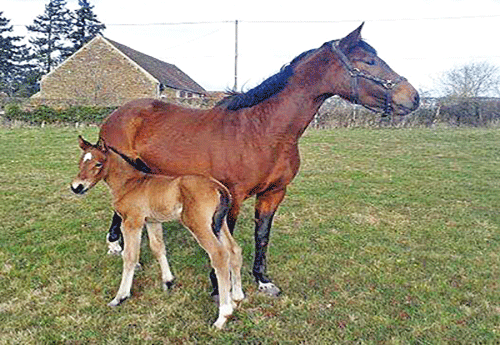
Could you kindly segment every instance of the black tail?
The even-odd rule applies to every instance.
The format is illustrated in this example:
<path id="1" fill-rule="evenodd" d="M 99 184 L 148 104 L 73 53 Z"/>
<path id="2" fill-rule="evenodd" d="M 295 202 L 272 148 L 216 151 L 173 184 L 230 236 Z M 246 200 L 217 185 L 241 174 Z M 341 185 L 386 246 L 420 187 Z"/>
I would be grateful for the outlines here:
<path id="1" fill-rule="evenodd" d="M 212 230 L 216 237 L 219 238 L 221 228 L 231 206 L 231 197 L 228 190 L 224 187 L 219 188 L 220 200 L 218 205 L 212 218 Z"/>

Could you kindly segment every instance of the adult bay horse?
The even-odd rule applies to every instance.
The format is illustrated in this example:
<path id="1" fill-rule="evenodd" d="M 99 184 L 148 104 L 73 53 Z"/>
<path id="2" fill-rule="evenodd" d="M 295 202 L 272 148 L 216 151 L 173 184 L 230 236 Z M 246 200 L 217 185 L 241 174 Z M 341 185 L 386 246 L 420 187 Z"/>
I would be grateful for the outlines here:
<path id="1" fill-rule="evenodd" d="M 361 39 L 362 25 L 342 39 L 326 42 L 321 47 L 300 54 L 276 74 L 248 92 L 228 96 L 209 110 L 190 109 L 152 99 L 140 99 L 124 105 L 111 114 L 102 125 L 100 135 L 107 143 L 129 158 L 137 168 L 154 174 L 177 175 L 201 174 L 213 177 L 227 186 L 233 197 L 233 203 L 228 215 L 228 224 L 232 233 L 243 201 L 256 194 L 255 213 L 255 255 L 253 274 L 261 291 L 273 295 L 279 294 L 279 290 L 266 275 L 266 254 L 273 217 L 284 196 L 288 185 L 298 172 L 300 162 L 298 146 L 299 139 L 324 101 L 334 95 L 384 114 L 406 115 L 419 106 L 419 95 L 406 79 L 395 73 L 377 54 L 375 49 Z M 118 241 L 120 219 L 115 213 L 108 237 L 109 242 Z M 214 284 L 214 294 L 218 290 Z"/>

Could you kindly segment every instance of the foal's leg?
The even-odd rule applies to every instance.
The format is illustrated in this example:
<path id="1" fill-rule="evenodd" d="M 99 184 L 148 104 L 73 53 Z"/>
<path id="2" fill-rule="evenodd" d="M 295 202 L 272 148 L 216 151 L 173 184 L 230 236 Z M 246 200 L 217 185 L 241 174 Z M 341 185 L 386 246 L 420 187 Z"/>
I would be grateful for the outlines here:
<path id="1" fill-rule="evenodd" d="M 253 274 L 259 286 L 259 291 L 272 296 L 278 296 L 280 292 L 279 288 L 265 275 L 266 271 L 266 255 L 272 222 L 275 213 L 279 205 L 282 201 L 285 195 L 286 189 L 284 188 L 279 190 L 271 190 L 257 195 L 257 199 L 255 207 L 255 257 L 253 269 Z"/>
<path id="2" fill-rule="evenodd" d="M 234 309 L 230 292 L 231 287 L 230 276 L 230 256 L 228 248 L 221 242 L 216 239 L 214 235 L 211 235 L 211 237 L 208 241 L 205 239 L 197 239 L 210 257 L 212 267 L 214 268 L 219 288 L 219 314 L 214 326 L 217 328 L 222 329 L 227 320 L 232 314 Z"/>
<path id="3" fill-rule="evenodd" d="M 240 301 L 244 299 L 244 294 L 242 288 L 241 278 L 242 256 L 242 252 L 241 248 L 237 243 L 229 232 L 226 224 L 224 224 L 222 228 L 221 237 L 229 251 L 230 259 L 231 287 L 231 296 L 233 301 Z"/>
<path id="4" fill-rule="evenodd" d="M 228 227 L 230 234 L 233 234 L 235 226 L 240 210 L 241 201 L 237 200 L 235 191 L 230 191 L 233 196 L 233 200 L 229 211 L 226 219 L 226 223 Z M 213 288 L 212 297 L 217 301 L 219 293 L 218 288 L 217 278 L 214 270 L 212 269 L 210 276 L 211 283 Z"/>
<path id="5" fill-rule="evenodd" d="M 219 315 L 214 325 L 217 328 L 222 329 L 228 317 L 231 316 L 234 309 L 230 294 L 231 283 L 230 278 L 229 250 L 225 244 L 216 237 L 212 230 L 211 225 L 213 212 L 209 212 L 205 217 L 203 209 L 193 210 L 188 210 L 184 209 L 181 219 L 183 224 L 189 229 L 203 249 L 207 252 L 216 275 L 219 288 Z"/>
<path id="6" fill-rule="evenodd" d="M 137 218 L 135 219 L 126 219 L 123 223 L 124 250 L 122 255 L 123 261 L 123 270 L 121 283 L 117 295 L 108 305 L 113 307 L 120 304 L 129 297 L 134 275 L 134 271 L 139 261 L 140 246 L 143 223 L 142 218 Z"/>
<path id="7" fill-rule="evenodd" d="M 163 231 L 161 223 L 146 223 L 147 230 L 150 243 L 150 247 L 153 253 L 158 261 L 160 265 L 162 278 L 162 285 L 164 290 L 170 289 L 173 285 L 174 277 L 171 272 L 166 255 L 165 246 L 163 238 Z"/>

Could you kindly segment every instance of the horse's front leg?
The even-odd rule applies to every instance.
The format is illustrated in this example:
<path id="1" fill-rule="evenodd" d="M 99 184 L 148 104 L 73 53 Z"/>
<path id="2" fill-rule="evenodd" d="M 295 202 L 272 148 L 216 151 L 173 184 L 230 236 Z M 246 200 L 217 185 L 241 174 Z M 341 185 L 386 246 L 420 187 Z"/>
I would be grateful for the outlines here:
<path id="1" fill-rule="evenodd" d="M 258 194 L 255 207 L 255 256 L 253 270 L 252 272 L 259 286 L 259 291 L 271 296 L 278 296 L 281 291 L 266 275 L 266 255 L 269 242 L 271 228 L 274 215 L 279 205 L 282 201 L 285 195 L 286 189 L 284 188 L 279 190 L 271 190 Z"/>
<path id="2" fill-rule="evenodd" d="M 108 254 L 113 255 L 118 255 L 122 252 L 123 248 L 123 238 L 121 230 L 121 226 L 122 220 L 118 213 L 114 212 L 114 213 L 111 225 L 106 238 L 108 246 Z"/>

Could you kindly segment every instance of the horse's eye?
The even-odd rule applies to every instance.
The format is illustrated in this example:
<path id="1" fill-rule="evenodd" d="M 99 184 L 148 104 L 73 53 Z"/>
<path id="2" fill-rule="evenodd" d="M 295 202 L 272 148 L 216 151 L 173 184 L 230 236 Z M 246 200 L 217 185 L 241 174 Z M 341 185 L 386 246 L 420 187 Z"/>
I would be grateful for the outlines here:
<path id="1" fill-rule="evenodd" d="M 103 163 L 99 162 L 98 161 L 95 165 L 95 167 L 100 168 L 103 166 Z"/>
<path id="2" fill-rule="evenodd" d="M 374 59 L 369 59 L 365 61 L 366 64 L 371 66 L 376 65 L 376 60 Z"/>

